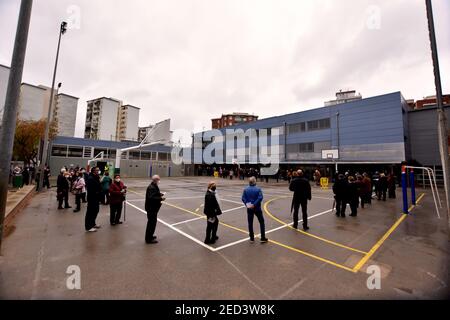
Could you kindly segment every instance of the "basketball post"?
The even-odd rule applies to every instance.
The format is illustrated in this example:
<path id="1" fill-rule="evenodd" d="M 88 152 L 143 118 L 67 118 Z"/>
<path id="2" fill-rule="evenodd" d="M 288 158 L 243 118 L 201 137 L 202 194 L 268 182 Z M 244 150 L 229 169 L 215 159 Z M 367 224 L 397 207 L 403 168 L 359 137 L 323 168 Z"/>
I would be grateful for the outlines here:
<path id="1" fill-rule="evenodd" d="M 402 165 L 401 179 L 402 186 L 403 202 L 403 212 L 404 214 L 408 214 L 408 206 L 407 187 L 406 167 Z"/>
<path id="2" fill-rule="evenodd" d="M 412 204 L 415 205 L 416 205 L 416 197 L 415 188 L 414 173 L 414 169 L 411 168 L 410 171 L 410 176 L 409 176 L 411 192 L 411 196 Z"/>

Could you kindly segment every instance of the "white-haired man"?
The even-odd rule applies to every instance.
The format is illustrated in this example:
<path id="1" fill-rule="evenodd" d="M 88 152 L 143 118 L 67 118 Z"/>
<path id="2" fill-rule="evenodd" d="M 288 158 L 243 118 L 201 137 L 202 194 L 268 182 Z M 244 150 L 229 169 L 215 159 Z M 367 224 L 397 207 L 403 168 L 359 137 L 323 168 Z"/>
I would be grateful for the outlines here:
<path id="1" fill-rule="evenodd" d="M 154 234 L 156 228 L 157 220 L 157 215 L 162 204 L 165 199 L 163 193 L 161 193 L 158 184 L 160 183 L 160 179 L 159 175 L 155 175 L 152 177 L 152 181 L 148 187 L 146 192 L 145 209 L 147 213 L 147 217 L 148 219 L 146 229 L 145 240 L 147 244 L 153 243 L 158 243 L 157 238 Z"/>

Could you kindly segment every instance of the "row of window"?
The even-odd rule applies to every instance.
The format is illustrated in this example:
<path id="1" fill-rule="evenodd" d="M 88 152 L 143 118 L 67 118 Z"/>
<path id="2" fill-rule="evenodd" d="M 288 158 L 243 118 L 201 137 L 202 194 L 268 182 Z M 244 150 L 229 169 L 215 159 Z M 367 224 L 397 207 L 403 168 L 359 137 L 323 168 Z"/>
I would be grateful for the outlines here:
<path id="1" fill-rule="evenodd" d="M 310 153 L 314 152 L 314 143 L 312 142 L 310 143 L 290 144 L 286 145 L 286 149 L 287 153 Z"/>
<path id="2" fill-rule="evenodd" d="M 91 147 L 72 146 L 62 145 L 53 145 L 51 156 L 66 157 L 72 158 L 73 157 L 90 159 L 98 155 L 103 151 L 103 158 L 112 159 L 116 159 L 116 149 L 100 148 L 95 148 L 93 153 Z M 121 159 L 140 160 L 149 160 L 170 161 L 171 157 L 170 153 L 160 152 L 142 151 L 138 150 L 136 151 L 131 151 L 122 153 Z"/>
<path id="3" fill-rule="evenodd" d="M 330 118 L 326 118 L 322 119 L 309 121 L 291 124 L 290 123 L 287 127 L 288 134 L 292 134 L 301 132 L 317 130 L 328 129 L 330 128 Z"/>

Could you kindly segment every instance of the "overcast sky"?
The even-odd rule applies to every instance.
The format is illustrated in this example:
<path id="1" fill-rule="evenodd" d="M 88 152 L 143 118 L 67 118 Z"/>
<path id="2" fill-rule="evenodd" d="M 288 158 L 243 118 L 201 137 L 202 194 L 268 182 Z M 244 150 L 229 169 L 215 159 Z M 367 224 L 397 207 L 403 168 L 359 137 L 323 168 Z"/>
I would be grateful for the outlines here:
<path id="1" fill-rule="evenodd" d="M 304 0 L 251 0 L 161 0 L 155 1 L 141 0 L 81 0 L 34 0 L 23 81 L 28 83 L 50 85 L 60 22 L 67 19 L 73 27 L 63 37 L 57 79 L 62 85 L 61 92 L 79 97 L 76 131 L 77 136 L 83 136 L 87 100 L 103 96 L 112 97 L 141 108 L 140 125 L 147 125 L 168 118 L 172 118 L 172 129 L 197 131 L 211 126 L 210 119 L 227 112 L 245 112 L 257 114 L 262 118 L 323 106 L 324 101 L 333 99 L 336 91 L 342 88 L 354 88 L 365 97 L 401 90 L 405 98 L 417 99 L 434 93 L 434 82 L 424 0 Z M 450 92 L 450 0 L 433 0 L 443 89 L 444 93 Z M 10 65 L 20 0 L 0 0 L 0 64 Z"/>

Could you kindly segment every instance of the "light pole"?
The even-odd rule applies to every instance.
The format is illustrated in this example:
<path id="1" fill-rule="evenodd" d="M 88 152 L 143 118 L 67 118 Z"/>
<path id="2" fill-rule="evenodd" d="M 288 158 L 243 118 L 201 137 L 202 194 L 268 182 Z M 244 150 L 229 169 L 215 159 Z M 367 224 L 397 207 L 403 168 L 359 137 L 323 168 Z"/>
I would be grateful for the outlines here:
<path id="1" fill-rule="evenodd" d="M 433 14 L 431 0 L 425 0 L 426 4 L 427 15 L 431 50 L 434 72 L 436 95 L 438 118 L 438 136 L 441 161 L 443 172 L 444 185 L 446 198 L 446 204 L 448 223 L 450 223 L 450 190 L 449 162 L 448 141 L 448 137 L 445 112 L 443 108 L 441 83 L 437 48 L 434 25 Z"/>
<path id="2" fill-rule="evenodd" d="M 58 62 L 61 37 L 67 30 L 67 23 L 63 21 L 61 24 L 60 29 L 56 57 L 53 75 L 51 92 L 50 97 L 47 119 L 46 123 L 45 132 L 44 143 L 40 161 L 39 180 L 38 190 L 41 191 L 43 187 L 44 170 L 44 166 L 47 160 L 48 154 L 48 144 L 50 123 L 52 116 L 52 109 L 54 97 L 54 90 L 56 74 Z"/>
<path id="3" fill-rule="evenodd" d="M 3 233 L 8 187 L 11 160 L 12 156 L 17 114 L 19 96 L 26 50 L 33 0 L 22 0 L 21 3 L 15 39 L 7 90 L 5 104 L 0 132 L 0 143 L 1 147 L 0 158 L 0 250 Z"/>

